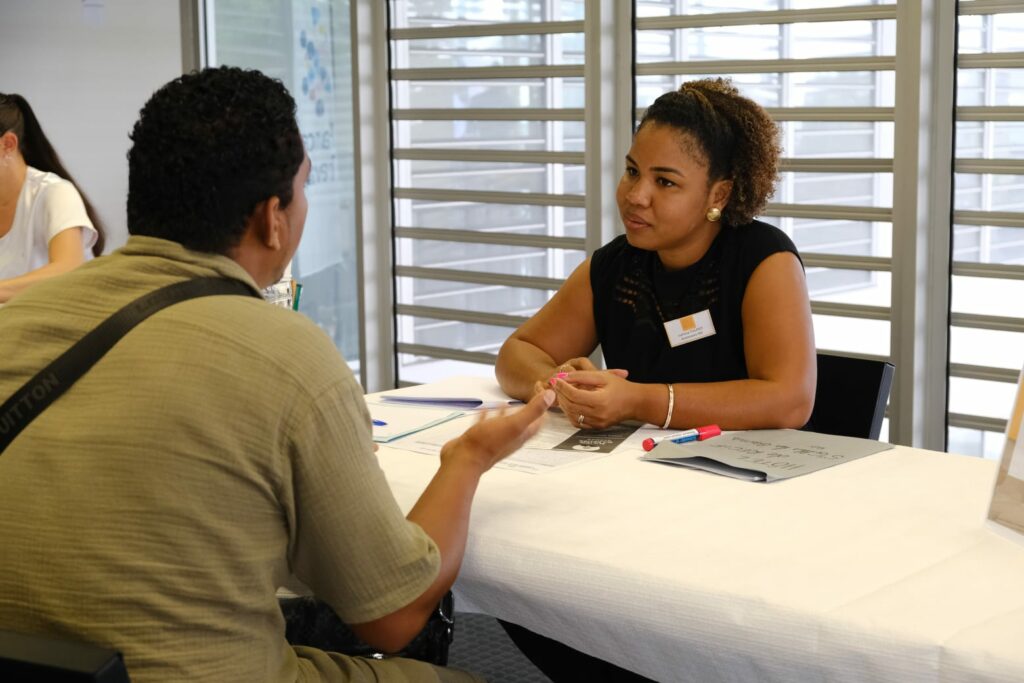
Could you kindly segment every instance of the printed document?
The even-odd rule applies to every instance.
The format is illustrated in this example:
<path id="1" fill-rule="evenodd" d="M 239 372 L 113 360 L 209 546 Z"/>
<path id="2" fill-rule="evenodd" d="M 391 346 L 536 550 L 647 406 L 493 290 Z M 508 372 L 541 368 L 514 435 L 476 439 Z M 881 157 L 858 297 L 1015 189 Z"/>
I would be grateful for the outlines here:
<path id="1" fill-rule="evenodd" d="M 496 469 L 507 469 L 536 474 L 596 460 L 609 454 L 635 431 L 638 427 L 621 425 L 608 430 L 598 431 L 577 429 L 560 415 L 550 414 L 541 429 L 520 449 L 495 465 Z M 475 417 L 464 417 L 388 444 L 392 447 L 430 455 L 439 455 L 442 447 L 447 441 L 459 435 L 473 424 Z"/>

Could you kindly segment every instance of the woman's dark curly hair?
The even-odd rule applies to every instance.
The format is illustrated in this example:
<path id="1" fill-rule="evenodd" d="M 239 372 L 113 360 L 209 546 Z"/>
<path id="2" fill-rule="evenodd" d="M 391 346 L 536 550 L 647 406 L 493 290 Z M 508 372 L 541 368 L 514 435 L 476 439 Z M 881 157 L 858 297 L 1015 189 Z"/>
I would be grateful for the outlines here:
<path id="1" fill-rule="evenodd" d="M 729 80 L 718 78 L 684 82 L 679 89 L 659 96 L 646 111 L 637 130 L 651 123 L 672 126 L 693 139 L 707 162 L 709 182 L 731 178 L 733 184 L 729 202 L 723 210 L 723 223 L 736 226 L 748 223 L 763 210 L 774 190 L 778 174 L 778 160 L 781 153 L 778 127 L 761 106 L 740 94 Z"/>
<path id="2" fill-rule="evenodd" d="M 192 250 L 223 254 L 240 241 L 248 218 L 259 202 L 277 196 L 284 207 L 292 201 L 292 183 L 304 158 L 304 148 L 295 117 L 296 104 L 282 83 L 257 71 L 221 66 L 184 75 L 161 87 L 143 107 L 130 137 L 134 144 L 129 152 L 128 230 L 131 234 L 157 237 L 175 241 Z"/>

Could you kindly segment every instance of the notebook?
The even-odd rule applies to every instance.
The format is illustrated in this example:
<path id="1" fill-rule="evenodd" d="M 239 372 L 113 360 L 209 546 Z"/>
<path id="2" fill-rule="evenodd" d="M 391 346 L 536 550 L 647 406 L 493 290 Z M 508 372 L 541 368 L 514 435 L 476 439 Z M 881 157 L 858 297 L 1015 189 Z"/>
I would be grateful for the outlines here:
<path id="1" fill-rule="evenodd" d="M 422 405 L 391 404 L 376 402 L 367 402 L 367 407 L 373 420 L 372 432 L 374 441 L 380 443 L 388 443 L 463 415 L 463 412 L 445 407 Z"/>
<path id="2" fill-rule="evenodd" d="M 494 380 L 468 376 L 458 376 L 431 383 L 407 387 L 379 394 L 381 402 L 423 405 L 432 404 L 460 410 L 470 410 L 496 408 L 521 404 L 522 402 L 507 396 Z"/>

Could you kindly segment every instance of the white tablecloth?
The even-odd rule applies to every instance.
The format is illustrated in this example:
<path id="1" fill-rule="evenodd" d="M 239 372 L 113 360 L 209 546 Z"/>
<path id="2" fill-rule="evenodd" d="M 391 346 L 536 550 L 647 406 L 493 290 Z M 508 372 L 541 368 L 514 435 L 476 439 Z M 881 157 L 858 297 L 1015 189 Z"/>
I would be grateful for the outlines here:
<path id="1" fill-rule="evenodd" d="M 1024 547 L 996 535 L 983 525 L 995 472 L 994 462 L 899 447 L 892 450 L 795 479 L 768 484 L 743 482 L 716 475 L 637 460 L 640 450 L 619 451 L 597 461 L 538 475 L 495 469 L 484 475 L 474 503 L 468 547 L 456 589 L 457 608 L 482 611 L 513 622 L 657 680 L 708 683 L 716 681 L 923 681 L 1024 681 Z M 437 458 L 384 446 L 377 455 L 400 504 L 409 510 L 436 469 Z"/>

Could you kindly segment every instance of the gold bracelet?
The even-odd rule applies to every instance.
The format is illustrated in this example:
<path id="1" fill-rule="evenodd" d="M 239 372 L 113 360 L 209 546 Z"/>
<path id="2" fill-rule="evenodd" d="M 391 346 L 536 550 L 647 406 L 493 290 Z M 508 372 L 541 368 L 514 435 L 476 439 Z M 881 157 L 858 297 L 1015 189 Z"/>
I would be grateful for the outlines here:
<path id="1" fill-rule="evenodd" d="M 662 429 L 668 429 L 673 415 L 674 405 L 674 390 L 673 385 L 670 383 L 666 385 L 668 389 L 668 408 L 666 418 L 664 424 L 662 425 Z"/>

